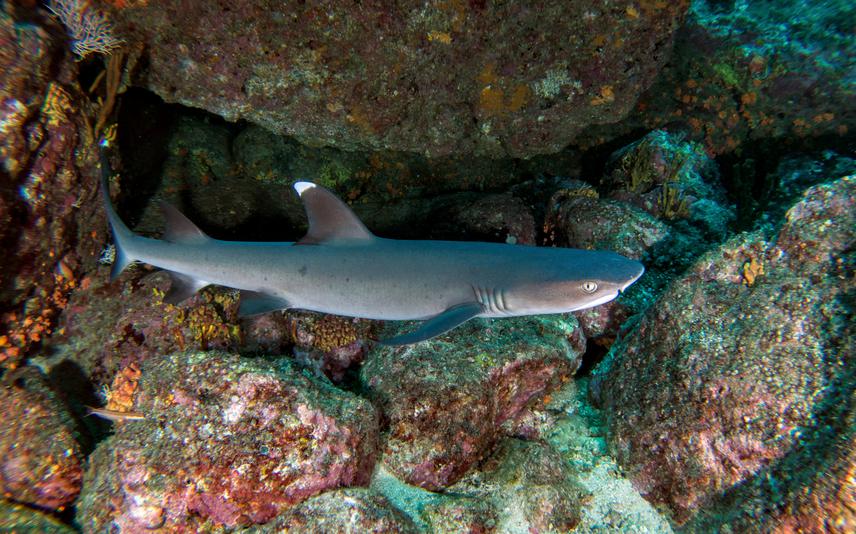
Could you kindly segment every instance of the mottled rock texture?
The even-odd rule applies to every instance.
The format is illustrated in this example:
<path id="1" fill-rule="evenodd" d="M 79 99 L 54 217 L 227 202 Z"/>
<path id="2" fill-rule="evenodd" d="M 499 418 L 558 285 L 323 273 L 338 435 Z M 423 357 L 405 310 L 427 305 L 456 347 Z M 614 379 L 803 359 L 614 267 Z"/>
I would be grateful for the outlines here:
<path id="1" fill-rule="evenodd" d="M 520 418 L 577 370 L 585 343 L 573 317 L 553 316 L 488 321 L 473 320 L 445 335 L 416 345 L 396 348 L 379 347 L 368 356 L 361 373 L 361 379 L 370 397 L 380 409 L 386 425 L 383 461 L 397 476 L 411 484 L 434 490 L 446 487 L 458 480 L 477 462 L 488 454 L 492 446 L 503 435 L 527 431 L 518 427 Z M 411 327 L 396 325 L 399 331 Z"/>
<path id="2" fill-rule="evenodd" d="M 526 245 L 536 245 L 536 236 L 535 221 L 530 209 L 521 199 L 509 193 L 479 195 L 472 199 L 460 194 L 446 209 L 437 210 L 432 216 L 437 221 L 430 227 L 430 233 L 441 239 L 498 242 Z"/>
<path id="3" fill-rule="evenodd" d="M 712 505 L 725 492 L 762 477 L 811 447 L 811 435 L 827 425 L 838 425 L 854 384 L 846 369 L 853 364 L 853 342 L 845 330 L 852 317 L 853 280 L 856 179 L 851 176 L 809 189 L 788 212 L 775 240 L 767 242 L 760 233 L 742 233 L 701 257 L 681 278 L 677 278 L 639 322 L 632 334 L 619 342 L 592 383 L 607 420 L 610 446 L 636 486 L 652 501 L 669 505 L 680 524 L 701 508 Z M 851 484 L 845 468 L 836 470 L 839 485 Z M 806 467 L 809 480 L 815 471 Z"/>
<path id="4" fill-rule="evenodd" d="M 147 362 L 142 369 L 136 407 L 147 419 L 117 424 L 114 436 L 100 444 L 91 457 L 79 506 L 81 524 L 93 531 L 103 531 L 111 526 L 137 532 L 147 528 L 190 531 L 268 522 L 281 512 L 325 490 L 369 483 L 377 451 L 377 416 L 369 402 L 307 377 L 287 363 L 277 366 L 255 359 L 212 353 L 176 354 Z"/>
<path id="5" fill-rule="evenodd" d="M 78 67 L 61 41 L 53 39 L 52 30 L 59 30 L 43 11 L 4 6 L 0 11 L 0 172 L 0 243 L 3 251 L 0 264 L 0 367 L 18 365 L 53 329 L 57 313 L 63 306 L 80 273 L 92 267 L 104 237 L 93 176 L 97 175 L 96 158 L 86 138 L 87 102 L 76 80 Z"/>
<path id="6" fill-rule="evenodd" d="M 350 534 L 360 534 L 368 532 L 399 534 L 415 534 L 418 530 L 409 518 L 390 504 L 387 499 L 371 490 L 362 488 L 348 488 L 323 493 L 307 500 L 268 524 L 257 527 L 250 531 L 256 534 L 280 532 L 324 532 Z"/>
<path id="7" fill-rule="evenodd" d="M 83 474 L 83 455 L 74 422 L 66 408 L 51 391 L 39 370 L 33 367 L 23 367 L 5 374 L 0 385 L 0 405 L 2 412 L 0 419 L 0 489 L 5 497 L 23 503 L 50 510 L 62 509 L 72 504 L 80 491 Z"/>
<path id="8" fill-rule="evenodd" d="M 741 146 L 753 154 L 758 147 L 755 143 L 770 143 L 777 150 L 787 147 L 798 149 L 813 143 L 828 145 L 852 136 L 856 111 L 851 104 L 856 93 L 853 77 L 856 44 L 851 37 L 854 12 L 853 2 L 834 0 L 822 3 L 791 0 L 776 2 L 721 2 L 717 0 L 700 0 L 692 3 L 684 25 L 675 34 L 674 54 L 653 85 L 641 96 L 627 119 L 615 124 L 591 127 L 579 140 L 579 145 L 590 146 L 636 131 L 667 127 L 688 133 L 713 154 L 726 154 Z"/>
<path id="9" fill-rule="evenodd" d="M 160 2 L 130 7 L 115 15 L 122 20 L 121 33 L 130 41 L 144 43 L 149 64 L 137 80 L 167 100 L 205 109 L 232 121 L 243 118 L 310 144 L 329 144 L 350 149 L 366 148 L 411 151 L 433 156 L 476 152 L 496 156 L 528 156 L 559 151 L 589 125 L 618 121 L 631 109 L 640 93 L 650 85 L 671 51 L 672 34 L 686 12 L 688 1 L 617 3 L 589 0 L 571 3 L 499 4 L 488 2 L 344 2 L 271 4 L 267 2 Z"/>
<path id="10" fill-rule="evenodd" d="M 171 284 L 168 276 L 161 272 L 152 274 L 145 266 L 135 266 L 125 271 L 116 281 L 110 282 L 108 268 L 103 266 L 81 280 L 80 287 L 72 295 L 58 322 L 62 333 L 54 336 L 49 343 L 50 350 L 42 359 L 47 368 L 72 361 L 91 382 L 102 385 L 109 384 L 116 372 L 132 363 L 140 365 L 149 358 L 176 351 L 191 350 L 237 350 L 243 338 L 237 315 L 239 300 L 232 292 L 220 288 L 205 290 L 177 306 L 162 302 Z"/>
<path id="11" fill-rule="evenodd" d="M 653 86 L 643 94 L 627 119 L 615 124 L 592 127 L 579 138 L 579 145 L 592 146 L 641 130 L 645 131 L 666 127 L 687 133 L 713 154 L 723 154 L 758 143 L 768 144 L 773 151 L 798 150 L 812 144 L 826 146 L 852 138 L 856 112 L 852 104 L 856 91 L 853 75 L 855 69 L 856 43 L 852 38 L 852 21 L 856 13 L 852 2 L 835 0 L 820 3 L 791 0 L 775 2 L 724 2 L 717 0 L 692 1 L 685 23 L 675 34 L 674 53 Z"/>
<path id="12" fill-rule="evenodd" d="M 18 504 L 0 501 L 0 532 L 30 534 L 28 533 L 76 534 L 76 530 L 60 522 L 49 515 Z"/>
<path id="13" fill-rule="evenodd" d="M 553 239 L 558 245 L 576 248 L 604 250 L 610 250 L 634 259 L 639 259 L 653 246 L 664 239 L 670 233 L 667 225 L 640 209 L 626 203 L 598 198 L 585 195 L 577 195 L 575 191 L 559 191 L 551 200 L 545 225 L 552 234 Z"/>
<path id="14" fill-rule="evenodd" d="M 427 508 L 425 513 L 431 523 L 432 531 L 442 533 L 471 532 L 571 532 L 579 521 L 581 500 L 584 493 L 574 482 L 572 474 L 565 465 L 563 458 L 547 445 L 510 439 L 502 442 L 492 456 L 475 471 L 450 488 L 451 497 Z"/>
<path id="15" fill-rule="evenodd" d="M 716 164 L 700 144 L 684 140 L 684 136 L 661 130 L 655 130 L 611 155 L 602 182 L 603 187 L 608 191 L 609 198 L 626 202 L 638 207 L 661 220 L 670 221 L 684 220 L 704 233 L 704 237 L 720 240 L 725 238 L 729 223 L 734 219 L 733 207 L 729 206 Z"/>

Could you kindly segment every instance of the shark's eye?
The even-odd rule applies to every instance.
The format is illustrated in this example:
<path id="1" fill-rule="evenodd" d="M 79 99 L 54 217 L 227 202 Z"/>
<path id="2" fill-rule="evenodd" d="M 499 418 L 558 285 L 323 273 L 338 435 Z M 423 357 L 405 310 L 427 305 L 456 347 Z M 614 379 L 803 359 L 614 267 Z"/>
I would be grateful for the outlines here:
<path id="1" fill-rule="evenodd" d="M 582 284 L 582 289 L 587 293 L 593 293 L 597 290 L 598 286 L 596 282 L 591 281 L 587 281 Z"/>

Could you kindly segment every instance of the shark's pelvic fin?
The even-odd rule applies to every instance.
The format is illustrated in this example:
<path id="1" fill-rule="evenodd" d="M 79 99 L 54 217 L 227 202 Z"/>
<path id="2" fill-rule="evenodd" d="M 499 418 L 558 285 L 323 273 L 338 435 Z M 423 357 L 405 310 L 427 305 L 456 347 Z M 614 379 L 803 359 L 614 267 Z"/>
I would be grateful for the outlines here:
<path id="1" fill-rule="evenodd" d="M 261 314 L 274 311 L 287 309 L 291 307 L 290 303 L 285 299 L 256 292 L 244 290 L 240 292 L 241 298 L 239 308 L 239 316 L 243 317 Z"/>
<path id="2" fill-rule="evenodd" d="M 296 245 L 309 245 L 338 240 L 369 240 L 374 239 L 373 235 L 347 205 L 331 192 L 324 188 L 309 182 L 295 182 L 294 187 L 303 202 L 309 224 L 309 231 Z"/>
<path id="3" fill-rule="evenodd" d="M 196 292 L 210 284 L 204 281 L 199 280 L 190 276 L 171 271 L 167 271 L 171 278 L 171 286 L 168 292 L 164 295 L 163 302 L 175 305 L 193 296 Z"/>
<path id="4" fill-rule="evenodd" d="M 211 239 L 203 232 L 191 221 L 176 208 L 165 201 L 161 201 L 159 204 L 166 222 L 166 228 L 163 238 L 167 241 L 174 243 L 189 244 L 202 244 L 207 242 Z"/>
<path id="5" fill-rule="evenodd" d="M 450 308 L 438 315 L 425 321 L 413 332 L 394 337 L 390 339 L 378 342 L 384 345 L 404 345 L 426 340 L 434 337 L 453 329 L 467 321 L 477 316 L 484 311 L 483 305 L 475 302 L 458 305 Z"/>

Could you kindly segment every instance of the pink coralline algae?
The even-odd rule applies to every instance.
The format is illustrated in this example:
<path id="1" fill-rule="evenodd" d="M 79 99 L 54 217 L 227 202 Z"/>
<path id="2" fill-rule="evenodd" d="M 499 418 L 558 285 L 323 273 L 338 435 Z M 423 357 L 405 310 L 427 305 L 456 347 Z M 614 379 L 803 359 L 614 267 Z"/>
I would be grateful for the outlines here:
<path id="1" fill-rule="evenodd" d="M 117 425 L 115 435 L 99 445 L 91 458 L 80 503 L 81 523 L 99 532 L 111 525 L 134 532 L 149 528 L 183 531 L 265 523 L 282 512 L 316 494 L 340 487 L 367 485 L 373 471 L 377 446 L 377 417 L 368 402 L 307 377 L 286 363 L 279 367 L 260 361 L 214 353 L 189 353 L 150 360 L 143 366 L 136 407 L 147 419 Z"/>
<path id="2" fill-rule="evenodd" d="M 66 409 L 50 390 L 45 379 L 37 369 L 32 367 L 24 367 L 15 371 L 7 373 L 0 384 L 0 404 L 3 408 L 3 416 L 0 420 L 0 488 L 5 496 L 19 502 L 50 510 L 61 510 L 73 503 L 81 489 L 83 474 L 83 454 L 74 429 L 74 424 Z"/>
<path id="3" fill-rule="evenodd" d="M 432 490 L 445 488 L 457 481 L 490 452 L 492 446 L 504 435 L 537 434 L 535 429 L 520 427 L 526 415 L 575 372 L 580 363 L 584 342 L 573 318 L 553 318 L 512 319 L 467 323 L 448 335 L 412 346 L 392 349 L 381 347 L 369 354 L 362 370 L 361 378 L 369 396 L 380 409 L 388 426 L 382 447 L 384 464 L 399 477 L 411 484 Z"/>
<path id="4" fill-rule="evenodd" d="M 848 387 L 852 392 L 852 338 L 846 333 L 850 315 L 843 295 L 853 291 L 852 258 L 856 224 L 853 211 L 856 180 L 851 176 L 809 189 L 788 212 L 775 240 L 769 243 L 758 233 L 742 233 L 702 256 L 683 276 L 675 280 L 627 338 L 621 340 L 591 383 L 609 424 L 609 443 L 635 485 L 650 500 L 670 506 L 678 523 L 690 520 L 699 508 L 710 506 L 732 493 L 736 508 L 753 501 L 739 493 L 741 487 L 772 486 L 772 491 L 800 493 L 801 476 L 790 471 L 803 469 L 796 460 L 814 447 L 811 436 L 840 423 L 835 410 L 845 409 Z M 839 482 L 852 488 L 852 476 L 833 459 Z M 750 285 L 746 283 L 745 265 L 762 265 Z M 766 495 L 748 515 L 757 514 L 773 496 Z M 847 505 L 840 505 L 836 514 L 846 514 Z M 828 450 L 842 451 L 840 444 Z"/>
<path id="5" fill-rule="evenodd" d="M 96 175 L 96 159 L 86 137 L 86 111 L 80 103 L 85 101 L 77 82 L 78 67 L 69 54 L 56 53 L 60 46 L 40 24 L 49 26 L 47 11 L 37 11 L 28 22 L 15 20 L 12 8 L 0 10 L 0 146 L 0 175 L 4 181 L 0 193 L 0 243 L 5 248 L 0 264 L 0 322 L 4 327 L 0 336 L 0 366 L 15 368 L 52 332 L 58 313 L 64 306 L 69 293 L 76 285 L 78 274 L 94 265 L 101 243 L 99 232 L 103 225 L 93 179 L 87 178 Z"/>
<path id="6" fill-rule="evenodd" d="M 672 35 L 684 17 L 689 1 L 646 3 L 643 9 L 606 8 L 600 0 L 556 3 L 408 2 L 329 2 L 324 5 L 251 1 L 236 3 L 162 1 L 123 10 L 123 34 L 144 44 L 150 58 L 145 78 L 139 81 L 166 100 L 209 110 L 231 121 L 246 119 L 279 134 L 289 134 L 306 143 L 332 145 L 347 149 L 389 149 L 422 153 L 434 157 L 475 152 L 494 157 L 523 157 L 559 151 L 590 125 L 616 122 L 629 112 L 640 93 L 649 86 L 671 53 Z"/>

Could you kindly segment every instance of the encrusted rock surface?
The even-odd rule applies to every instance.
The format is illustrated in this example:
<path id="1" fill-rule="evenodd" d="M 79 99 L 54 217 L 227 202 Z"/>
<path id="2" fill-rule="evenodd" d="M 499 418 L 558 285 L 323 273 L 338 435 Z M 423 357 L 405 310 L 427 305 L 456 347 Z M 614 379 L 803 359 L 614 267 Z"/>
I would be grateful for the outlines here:
<path id="1" fill-rule="evenodd" d="M 112 527 L 137 531 L 155 527 L 173 531 L 217 528 L 268 522 L 280 513 L 318 493 L 344 486 L 367 485 L 376 461 L 378 431 L 376 414 L 370 403 L 304 375 L 287 362 L 279 366 L 263 361 L 211 352 L 174 354 L 143 364 L 136 407 L 147 418 L 116 424 L 115 435 L 100 444 L 91 457 L 80 502 L 80 521 L 86 530 L 101 531 Z"/>
<path id="2" fill-rule="evenodd" d="M 76 534 L 76 530 L 60 522 L 49 515 L 18 504 L 11 503 L 0 500 L 0 532 L 13 533 L 27 533 Z"/>
<path id="3" fill-rule="evenodd" d="M 584 493 L 573 481 L 572 473 L 567 469 L 561 456 L 546 445 L 510 439 L 501 443 L 494 454 L 475 471 L 449 489 L 454 497 L 427 508 L 426 513 L 435 532 L 571 532 L 579 522 L 580 506 Z"/>
<path id="4" fill-rule="evenodd" d="M 458 480 L 477 462 L 488 454 L 492 446 L 503 434 L 534 433 L 523 416 L 564 381 L 568 381 L 579 366 L 584 347 L 582 335 L 573 317 L 554 316 L 487 321 L 474 319 L 444 336 L 411 346 L 395 348 L 379 347 L 369 354 L 361 373 L 361 379 L 368 394 L 381 411 L 388 429 L 384 435 L 383 462 L 399 477 L 411 484 L 434 490 L 445 488 Z"/>
<path id="5" fill-rule="evenodd" d="M 644 211 L 626 203 L 602 199 L 584 195 L 573 195 L 574 191 L 559 191 L 551 200 L 545 225 L 553 234 L 553 239 L 557 244 L 574 248 L 605 250 L 611 250 L 630 258 L 639 259 L 654 245 L 666 238 L 669 232 L 668 226 Z"/>
<path id="6" fill-rule="evenodd" d="M 856 90 L 853 77 L 856 43 L 852 38 L 853 3 L 839 0 L 817 3 L 790 0 L 777 2 L 722 2 L 718 0 L 699 0 L 691 3 L 684 25 L 675 34 L 674 53 L 653 86 L 641 96 L 629 118 L 618 123 L 590 128 L 579 141 L 581 145 L 590 146 L 641 130 L 648 131 L 665 127 L 686 133 L 703 144 L 711 154 L 727 154 L 740 147 L 751 147 L 756 143 L 768 144 L 774 151 L 801 150 L 811 144 L 828 145 L 852 136 L 856 112 L 852 103 Z M 741 154 L 741 160 L 753 158 L 752 151 Z"/>
<path id="7" fill-rule="evenodd" d="M 722 493 L 765 476 L 812 446 L 810 436 L 828 425 L 838 426 L 854 383 L 846 368 L 853 365 L 852 339 L 844 331 L 853 315 L 845 296 L 853 291 L 854 202 L 856 179 L 851 176 L 809 189 L 788 212 L 775 240 L 769 243 L 758 233 L 740 234 L 703 256 L 683 276 L 674 281 L 627 338 L 619 341 L 592 384 L 608 422 L 610 445 L 636 486 L 652 501 L 670 506 L 678 523 L 684 522 L 702 507 L 713 505 Z M 838 469 L 839 484 L 847 485 L 847 469 Z"/>
<path id="8" fill-rule="evenodd" d="M 372 325 L 370 321 L 346 317 L 308 313 L 290 314 L 294 344 L 294 353 L 298 361 L 315 370 L 318 375 L 323 374 L 335 382 L 341 382 L 349 369 L 353 369 L 363 361 L 367 347 L 366 340 Z"/>
<path id="9" fill-rule="evenodd" d="M 328 144 L 350 149 L 366 148 L 410 151 L 435 156 L 476 152 L 496 156 L 528 156 L 559 151 L 590 124 L 614 122 L 630 111 L 638 95 L 650 84 L 671 52 L 671 37 L 687 9 L 688 1 L 606 5 L 599 0 L 568 3 L 517 4 L 422 2 L 408 1 L 393 4 L 380 2 L 310 4 L 288 3 L 275 5 L 258 1 L 224 4 L 216 2 L 188 3 L 176 1 L 137 4 L 116 13 L 121 32 L 129 41 L 144 43 L 149 62 L 139 81 L 166 100 L 205 109 L 232 121 L 245 118 L 278 133 L 287 133 L 309 144 Z"/>
<path id="10" fill-rule="evenodd" d="M 178 305 L 165 304 L 162 299 L 172 284 L 165 273 L 149 273 L 143 266 L 135 266 L 126 271 L 115 282 L 110 282 L 108 268 L 101 267 L 81 281 L 81 286 L 72 296 L 58 323 L 63 333 L 50 340 L 51 351 L 40 357 L 40 363 L 48 368 L 67 362 L 74 362 L 88 379 L 99 385 L 108 385 L 116 372 L 132 363 L 141 364 L 150 357 L 181 350 L 236 350 L 242 339 L 241 328 L 237 315 L 239 300 L 233 292 L 221 289 L 207 290 Z"/>
<path id="11" fill-rule="evenodd" d="M 361 488 L 348 488 L 339 490 L 329 491 L 308 499 L 273 521 L 250 530 L 255 534 L 279 532 L 332 532 L 348 534 L 359 534 L 370 532 L 400 534 L 414 534 L 419 531 L 409 518 L 390 504 L 383 496 L 369 489 Z"/>
<path id="12" fill-rule="evenodd" d="M 61 510 L 73 503 L 81 489 L 83 474 L 83 454 L 73 420 L 65 407 L 51 391 L 39 370 L 33 367 L 24 367 L 3 375 L 0 387 L 0 405 L 2 409 L 0 420 L 0 489 L 5 497 L 23 503 L 50 510 Z"/>
<path id="13" fill-rule="evenodd" d="M 525 245 L 535 245 L 536 239 L 535 221 L 531 211 L 521 199 L 510 193 L 479 195 L 471 200 L 462 195 L 459 200 L 445 209 L 437 210 L 431 217 L 437 221 L 432 225 L 430 232 L 432 238 L 458 240 L 501 242 Z"/>
<path id="14" fill-rule="evenodd" d="M 0 10 L 0 166 L 0 242 L 4 252 L 0 258 L 0 323 L 5 326 L 0 337 L 0 367 L 16 366 L 52 332 L 58 311 L 63 307 L 81 272 L 92 267 L 104 237 L 93 176 L 97 175 L 96 159 L 86 139 L 86 101 L 77 83 L 77 65 L 45 28 L 51 27 L 50 19 L 40 9 L 32 13 L 5 6 Z"/>
<path id="15" fill-rule="evenodd" d="M 611 155 L 602 184 L 608 188 L 610 198 L 630 203 L 663 220 L 686 220 L 704 232 L 705 237 L 721 240 L 726 235 L 729 223 L 734 219 L 733 208 L 728 204 L 716 164 L 707 154 L 700 144 L 684 140 L 682 135 L 674 134 L 661 130 L 655 130 Z"/>

